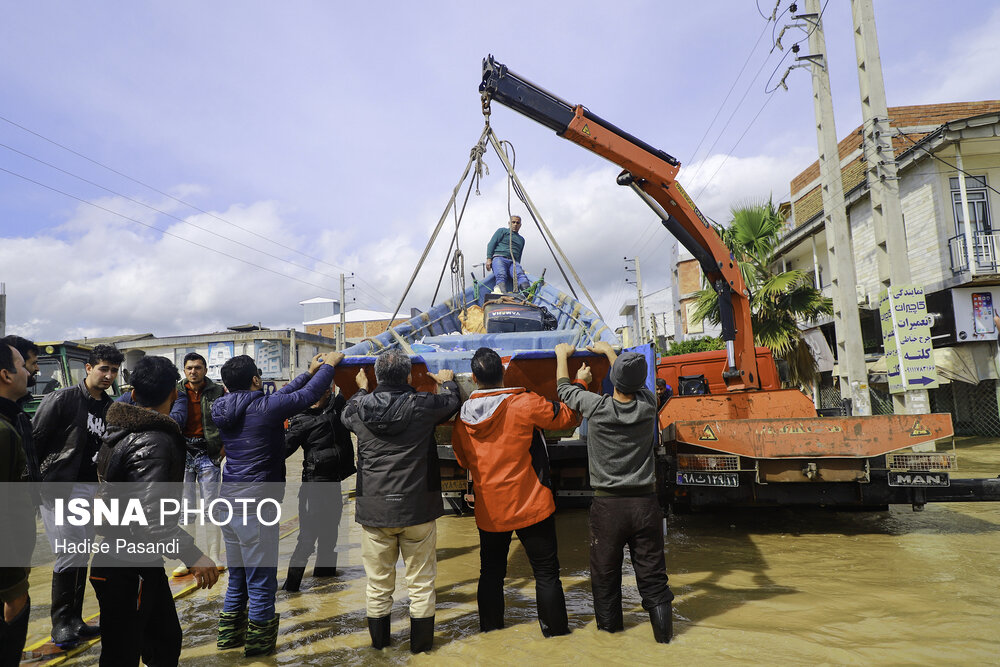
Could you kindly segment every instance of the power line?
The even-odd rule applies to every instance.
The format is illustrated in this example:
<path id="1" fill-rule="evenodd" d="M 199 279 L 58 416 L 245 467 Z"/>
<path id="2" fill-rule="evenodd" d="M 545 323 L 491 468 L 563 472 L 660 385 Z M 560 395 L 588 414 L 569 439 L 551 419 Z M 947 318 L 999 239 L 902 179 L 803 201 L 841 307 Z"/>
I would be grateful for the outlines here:
<path id="1" fill-rule="evenodd" d="M 246 264 L 255 268 L 317 288 L 325 291 L 332 292 L 329 288 L 274 270 L 256 263 L 204 245 L 192 240 L 154 226 L 77 196 L 0 166 L 1 171 L 80 202 L 137 224 L 159 232 L 164 235 L 181 240 L 209 251 Z"/>
<path id="2" fill-rule="evenodd" d="M 21 151 L 6 144 L 0 142 L 1 147 L 86 183 L 121 198 L 149 209 L 157 213 L 204 232 L 266 256 L 291 265 L 317 274 L 327 278 L 335 279 L 339 276 L 329 274 L 267 252 L 244 242 L 225 236 L 207 228 L 198 225 L 173 214 L 155 207 L 145 202 L 136 199 L 78 175 L 41 159 Z"/>
<path id="3" fill-rule="evenodd" d="M 284 244 L 279 241 L 238 225 L 186 201 L 172 195 L 88 156 L 1 115 L 0 120 L 87 161 L 174 201 L 254 236 L 309 259 L 339 269 L 347 271 L 347 268 L 307 254 L 298 249 Z M 360 278 L 363 282 L 367 282 Z"/>

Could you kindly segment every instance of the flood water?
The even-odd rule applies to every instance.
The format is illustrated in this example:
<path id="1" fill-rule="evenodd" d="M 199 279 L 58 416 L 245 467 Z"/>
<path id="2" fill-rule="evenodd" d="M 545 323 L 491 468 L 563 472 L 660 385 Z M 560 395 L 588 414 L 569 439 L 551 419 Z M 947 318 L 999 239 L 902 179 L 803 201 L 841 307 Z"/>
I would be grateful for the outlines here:
<path id="1" fill-rule="evenodd" d="M 586 510 L 562 510 L 557 517 L 562 576 L 573 634 L 543 640 L 535 618 L 533 583 L 526 558 L 516 539 L 512 543 L 507 586 L 507 629 L 480 635 L 475 600 L 478 571 L 478 536 L 472 516 L 439 519 L 436 646 L 432 654 L 413 656 L 408 652 L 409 632 L 401 568 L 393 614 L 393 647 L 379 652 L 370 648 L 365 618 L 364 575 L 360 557 L 360 530 L 353 520 L 353 502 L 346 503 L 339 546 L 341 577 L 323 580 L 304 579 L 302 593 L 278 592 L 277 608 L 281 615 L 277 655 L 255 662 L 244 659 L 240 650 L 220 652 L 215 649 L 215 625 L 224 589 L 224 576 L 213 591 L 200 591 L 176 602 L 184 631 L 183 665 L 482 664 L 659 664 L 676 660 L 688 663 L 995 664 L 1000 660 L 1000 503 L 931 504 L 921 513 L 900 505 L 881 513 L 786 510 L 672 517 L 668 521 L 667 566 L 675 596 L 675 640 L 669 645 L 656 645 L 627 564 L 624 580 L 625 632 L 613 635 L 595 631 L 589 583 Z M 959 477 L 994 476 L 1000 473 L 1000 440 L 966 439 L 959 442 Z M 32 637 L 47 631 L 48 576 L 43 568 L 33 580 Z M 72 664 L 95 665 L 97 647 L 74 659 Z M 295 535 L 282 539 L 282 553 L 291 553 Z"/>

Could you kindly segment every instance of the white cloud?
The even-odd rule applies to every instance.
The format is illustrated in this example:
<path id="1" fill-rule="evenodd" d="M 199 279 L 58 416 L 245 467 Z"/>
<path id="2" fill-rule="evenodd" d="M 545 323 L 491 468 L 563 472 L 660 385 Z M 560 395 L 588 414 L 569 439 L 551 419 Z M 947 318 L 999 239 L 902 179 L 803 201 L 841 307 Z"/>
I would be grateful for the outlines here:
<path id="1" fill-rule="evenodd" d="M 914 90 L 915 103 L 942 103 L 954 101 L 973 101 L 997 98 L 1000 87 L 1000 40 L 996 39 L 1000 31 L 1000 8 L 996 8 L 988 18 L 969 27 L 943 49 L 935 48 L 932 56 L 925 56 L 925 61 L 918 69 L 920 75 L 909 80 L 920 85 Z"/>
<path id="2" fill-rule="evenodd" d="M 6 268 L 9 331 L 44 340 L 141 332 L 159 335 L 202 333 L 252 321 L 275 327 L 295 325 L 302 320 L 298 301 L 318 295 L 338 297 L 340 271 L 357 273 L 357 306 L 385 310 L 398 301 L 451 192 L 415 203 L 411 220 L 379 220 L 376 206 L 369 220 L 337 221 L 316 239 L 298 234 L 293 214 L 276 201 L 235 204 L 221 212 L 188 216 L 186 221 L 285 259 L 271 258 L 116 197 L 100 201 L 101 205 L 199 244 L 247 261 L 240 262 L 171 236 L 166 236 L 93 207 L 82 206 L 52 232 L 32 238 L 6 239 L 0 247 L 0 265 Z M 645 291 L 652 292 L 669 286 L 672 240 L 651 211 L 627 189 L 614 183 L 618 170 L 611 165 L 559 175 L 548 168 L 519 172 L 529 195 L 609 322 L 617 325 L 620 305 L 635 294 L 634 286 L 625 284 L 624 258 L 640 256 Z M 732 157 L 705 189 L 698 205 L 721 222 L 732 202 L 779 192 L 809 158 L 794 152 L 784 156 Z M 483 263 L 487 239 L 507 219 L 507 184 L 499 165 L 481 184 L 482 196 L 472 195 L 459 234 L 467 284 L 476 264 Z M 450 214 L 402 310 L 428 307 L 446 256 L 455 222 Z M 551 285 L 567 287 L 524 205 L 515 199 L 510 208 L 524 217 L 525 267 L 536 276 L 544 270 Z M 696 178 L 685 186 L 694 197 L 722 158 L 712 155 Z M 451 272 L 446 270 L 438 301 L 450 296 Z M 178 216 L 177 205 L 165 200 L 151 204 Z M 256 235 L 279 240 L 295 252 L 264 242 Z"/>

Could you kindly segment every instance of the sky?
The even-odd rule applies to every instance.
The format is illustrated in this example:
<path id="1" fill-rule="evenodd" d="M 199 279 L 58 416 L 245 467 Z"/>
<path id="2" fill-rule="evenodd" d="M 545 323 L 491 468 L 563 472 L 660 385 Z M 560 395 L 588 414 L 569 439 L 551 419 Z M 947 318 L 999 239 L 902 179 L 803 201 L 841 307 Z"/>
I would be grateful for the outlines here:
<path id="1" fill-rule="evenodd" d="M 795 57 L 787 48 L 806 33 L 791 27 L 775 49 L 773 39 L 792 18 L 788 0 L 780 1 L 777 21 L 768 21 L 775 0 L 703 3 L 651 1 L 552 3 L 387 2 L 377 3 L 235 1 L 148 3 L 34 1 L 8 4 L 0 33 L 0 279 L 7 293 L 7 331 L 41 341 L 146 332 L 160 336 L 203 333 L 249 322 L 301 329 L 303 299 L 339 296 L 340 273 L 348 273 L 348 307 L 394 311 L 484 127 L 477 88 L 487 53 L 524 77 L 682 160 L 679 180 L 706 214 L 724 224 L 732 205 L 762 199 L 787 200 L 790 180 L 817 158 L 810 72 L 800 67 L 787 76 L 788 92 L 775 86 Z M 619 168 L 497 103 L 490 123 L 500 139 L 511 142 L 524 187 L 611 325 L 636 288 L 626 282 L 625 257 L 639 257 L 646 293 L 669 285 L 671 238 L 634 194 L 614 184 Z M 1000 4 L 983 0 L 955 4 L 928 0 L 875 0 L 876 21 L 889 106 L 1000 98 Z M 849 2 L 834 0 L 823 15 L 838 135 L 842 137 L 861 122 Z M 467 275 L 484 261 L 486 241 L 508 216 L 508 183 L 498 157 L 487 154 L 488 171 L 471 194 L 458 235 Z M 401 306 L 403 311 L 430 306 L 455 225 L 452 214 Z M 525 217 L 525 269 L 561 288 L 566 287 L 531 218 Z M 441 293 L 451 294 L 451 274 L 446 269 Z M 511 210 L 526 217 L 525 206 L 514 198 Z"/>

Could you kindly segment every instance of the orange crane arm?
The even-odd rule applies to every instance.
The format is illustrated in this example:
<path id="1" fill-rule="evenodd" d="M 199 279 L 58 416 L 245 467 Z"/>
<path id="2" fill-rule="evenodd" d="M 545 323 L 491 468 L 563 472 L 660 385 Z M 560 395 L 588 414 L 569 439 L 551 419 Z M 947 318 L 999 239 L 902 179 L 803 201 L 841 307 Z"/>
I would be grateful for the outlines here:
<path id="1" fill-rule="evenodd" d="M 483 63 L 483 75 L 480 87 L 485 111 L 494 100 L 552 129 L 559 135 L 607 159 L 623 168 L 617 183 L 631 188 L 653 209 L 666 229 L 698 260 L 704 274 L 718 295 L 723 338 L 727 352 L 727 369 L 722 373 L 728 389 L 734 391 L 760 388 L 751 321 L 750 295 L 736 261 L 715 230 L 675 179 L 681 163 L 669 154 L 655 148 L 595 115 L 581 105 L 571 105 L 513 72 L 490 56 Z"/>

